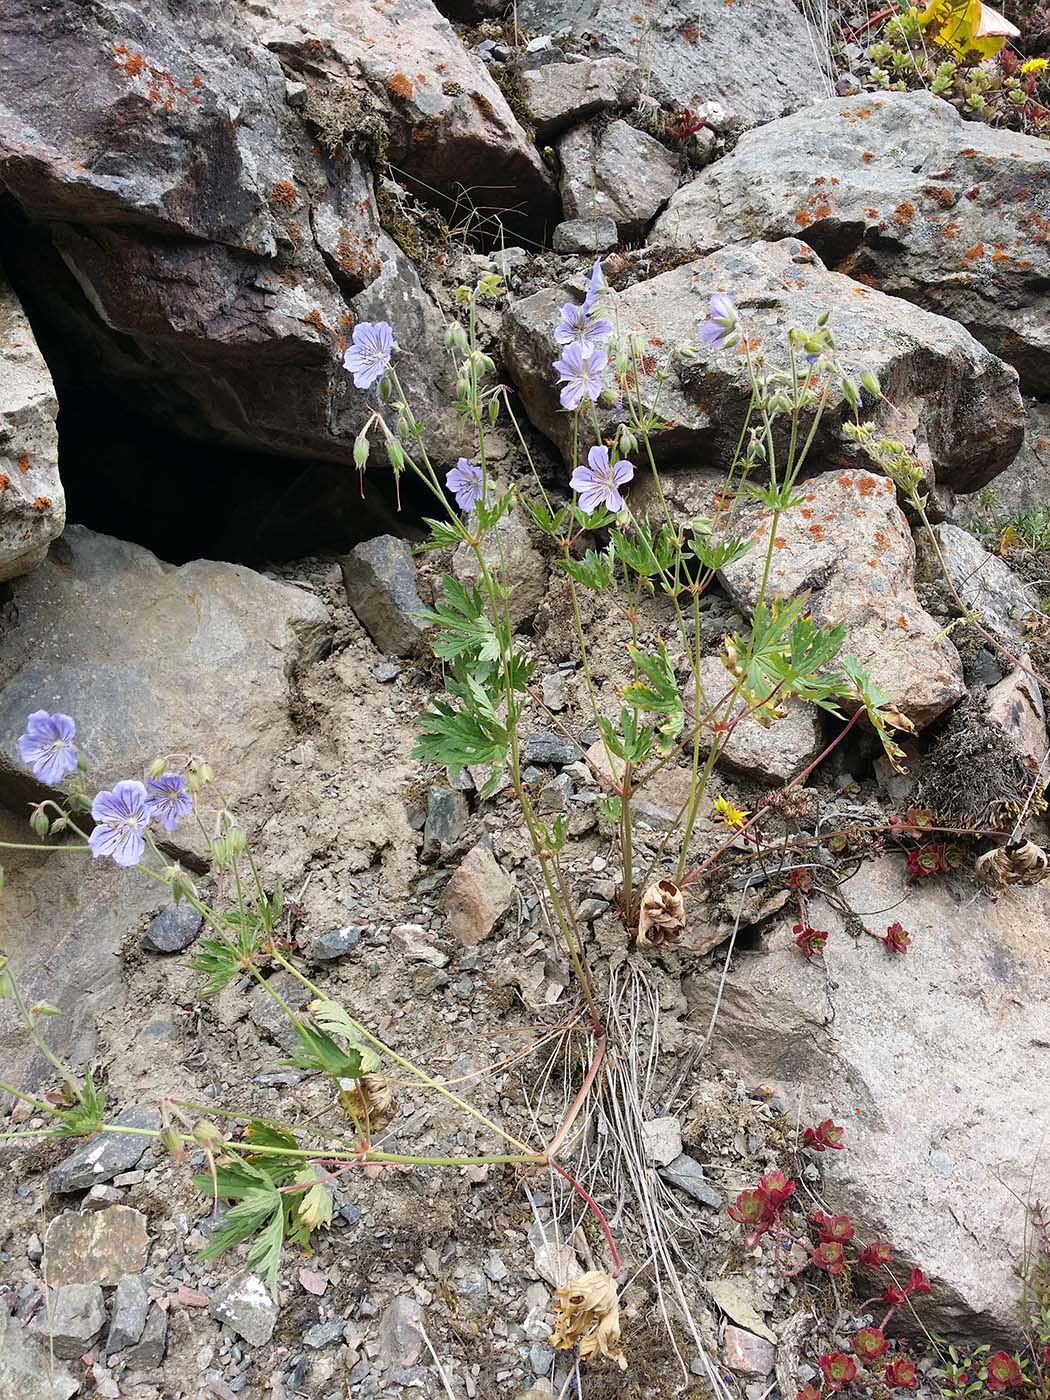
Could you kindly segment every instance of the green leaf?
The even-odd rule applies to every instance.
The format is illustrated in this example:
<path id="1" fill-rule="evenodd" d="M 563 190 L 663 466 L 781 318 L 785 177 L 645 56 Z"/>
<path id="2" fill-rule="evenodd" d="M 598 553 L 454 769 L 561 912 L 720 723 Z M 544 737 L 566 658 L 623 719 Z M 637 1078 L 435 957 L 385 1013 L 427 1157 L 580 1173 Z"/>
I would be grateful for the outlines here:
<path id="1" fill-rule="evenodd" d="M 570 518 L 571 512 L 569 505 L 563 505 L 553 512 L 544 500 L 532 500 L 525 498 L 523 503 L 534 523 L 541 532 L 549 536 L 562 535 Z"/>
<path id="2" fill-rule="evenodd" d="M 637 764 L 645 760 L 651 752 L 654 735 L 653 727 L 642 724 L 637 711 L 625 708 L 621 710 L 618 727 L 606 717 L 598 717 L 597 722 L 600 733 L 607 748 L 617 757 L 628 763 Z"/>
<path id="3" fill-rule="evenodd" d="M 461 523 L 427 517 L 423 517 L 424 523 L 429 529 L 430 537 L 424 546 L 424 550 L 435 550 L 456 546 L 466 538 L 466 533 Z"/>
<path id="4" fill-rule="evenodd" d="M 630 654 L 640 673 L 639 679 L 621 690 L 621 695 L 630 705 L 643 710 L 664 715 L 665 719 L 656 728 L 657 747 L 662 754 L 670 753 L 684 725 L 684 710 L 676 679 L 664 644 L 661 640 L 656 652 L 648 652 L 637 646 L 629 646 Z"/>
<path id="5" fill-rule="evenodd" d="M 91 1070 L 86 1070 L 83 1082 L 67 1081 L 77 1096 L 77 1103 L 57 1114 L 60 1125 L 57 1136 L 81 1137 L 94 1134 L 104 1128 L 105 1092 L 96 1085 Z"/>
<path id="6" fill-rule="evenodd" d="M 613 583 L 615 563 L 613 550 L 611 546 L 600 553 L 592 549 L 587 550 L 582 559 L 564 558 L 558 561 L 560 567 L 577 583 L 584 587 L 596 590 L 609 589 Z"/>
<path id="7" fill-rule="evenodd" d="M 206 974 L 207 980 L 199 992 L 203 999 L 213 998 L 241 973 L 245 966 L 244 956 L 240 949 L 217 939 L 205 939 L 198 944 L 196 953 L 190 965 L 193 970 Z"/>
<path id="8" fill-rule="evenodd" d="M 344 1049 L 330 1036 L 322 1031 L 301 1023 L 294 1027 L 299 1046 L 287 1062 L 297 1067 L 324 1074 L 334 1079 L 359 1078 L 361 1073 L 361 1054 L 356 1048 Z"/>
<path id="9" fill-rule="evenodd" d="M 447 575 L 442 578 L 444 601 L 437 603 L 433 609 L 424 609 L 418 616 L 434 625 L 436 630 L 432 643 L 434 654 L 443 660 L 450 661 L 462 658 L 491 663 L 498 662 L 501 652 L 499 636 L 485 609 L 485 601 L 479 587 L 465 584 Z"/>
<path id="10" fill-rule="evenodd" d="M 649 578 L 662 574 L 669 574 L 673 569 L 679 548 L 677 536 L 665 523 L 656 533 L 646 520 L 634 520 L 629 527 L 613 533 L 612 541 L 616 556 L 623 566 L 643 578 Z"/>
<path id="11" fill-rule="evenodd" d="M 283 1201 L 279 1200 L 270 1220 L 258 1234 L 249 1249 L 246 1262 L 248 1267 L 257 1272 L 264 1278 L 272 1297 L 276 1300 L 278 1295 L 278 1275 L 285 1230 L 285 1211 Z"/>
<path id="12" fill-rule="evenodd" d="M 341 1035 L 360 1057 L 360 1072 L 365 1074 L 377 1071 L 381 1065 L 380 1057 L 372 1048 L 363 1042 L 349 1014 L 340 1002 L 329 999 L 318 999 L 311 1003 L 309 1008 L 311 1016 L 318 1026 L 331 1035 Z"/>

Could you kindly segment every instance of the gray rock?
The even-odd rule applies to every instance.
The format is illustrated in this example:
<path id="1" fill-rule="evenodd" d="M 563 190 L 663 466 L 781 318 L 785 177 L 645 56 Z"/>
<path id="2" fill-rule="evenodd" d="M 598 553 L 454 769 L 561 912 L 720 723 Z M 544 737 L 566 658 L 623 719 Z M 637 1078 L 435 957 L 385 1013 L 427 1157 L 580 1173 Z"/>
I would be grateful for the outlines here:
<path id="1" fill-rule="evenodd" d="M 145 1327 L 149 1305 L 149 1296 L 142 1278 L 135 1275 L 126 1275 L 118 1281 L 113 1301 L 110 1325 L 106 1340 L 106 1351 L 111 1354 L 120 1352 L 140 1341 Z"/>
<path id="2" fill-rule="evenodd" d="M 667 106 L 700 106 L 716 97 L 723 106 L 736 109 L 745 125 L 761 124 L 810 103 L 815 93 L 830 92 L 830 82 L 814 61 L 812 34 L 803 15 L 787 0 L 752 0 L 746 7 L 721 5 L 699 9 L 687 0 L 670 0 L 657 11 L 644 13 L 628 0 L 523 0 L 518 10 L 518 21 L 528 29 L 571 35 L 607 52 L 614 52 L 644 67 L 647 89 Z"/>
<path id="3" fill-rule="evenodd" d="M 211 1298 L 210 1313 L 219 1322 L 229 1326 L 236 1334 L 251 1346 L 263 1346 L 271 1339 L 277 1321 L 278 1309 L 263 1280 L 256 1273 L 240 1272 L 224 1284 Z"/>
<path id="4" fill-rule="evenodd" d="M 442 899 L 446 914 L 448 933 L 466 947 L 473 947 L 489 936 L 498 921 L 509 908 L 515 892 L 515 886 L 502 870 L 487 847 L 478 845 L 467 853 L 445 888 Z"/>
<path id="5" fill-rule="evenodd" d="M 788 237 L 780 242 L 728 247 L 608 296 L 608 313 L 624 336 L 640 334 L 653 369 L 639 377 L 638 391 L 643 407 L 654 407 L 667 426 L 652 435 L 658 466 L 732 459 L 752 393 L 746 365 L 740 354 L 701 346 L 688 364 L 671 347 L 696 341 L 712 292 L 731 287 L 747 334 L 760 340 L 769 370 L 788 370 L 787 329 L 812 327 L 827 312 L 845 372 L 857 378 L 868 369 L 893 390 L 889 398 L 865 409 L 865 415 L 914 452 L 932 478 L 956 490 L 973 490 L 996 475 L 1014 457 L 1022 438 L 1023 410 L 1014 371 L 990 354 L 961 326 L 827 270 L 807 245 Z M 552 387 L 551 364 L 558 351 L 553 332 L 568 289 L 552 287 L 512 303 L 504 318 L 504 350 L 508 366 L 533 422 L 559 446 L 567 463 L 572 454 L 571 426 Z M 826 461 L 869 465 L 842 428 L 854 415 L 845 396 L 832 390 L 812 448 L 811 466 Z M 611 410 L 598 411 L 604 429 L 612 420 Z"/>
<path id="6" fill-rule="evenodd" d="M 545 785 L 540 792 L 537 804 L 539 810 L 545 812 L 558 812 L 566 810 L 574 792 L 572 780 L 567 774 L 561 773 Z"/>
<path id="7" fill-rule="evenodd" d="M 49 1172 L 48 1187 L 52 1193 L 61 1194 L 84 1190 L 98 1183 L 110 1182 L 116 1175 L 135 1168 L 152 1141 L 148 1136 L 132 1133 L 104 1132 L 91 1138 Z M 150 1107 L 130 1105 L 110 1120 L 114 1126 L 160 1131 L 160 1112 Z"/>
<path id="8" fill-rule="evenodd" d="M 288 1055 L 292 1055 L 300 1046 L 293 1024 L 278 1002 L 261 986 L 256 986 L 249 996 L 249 1016 L 253 1024 L 273 1041 Z M 279 997 L 295 1012 L 303 1010 L 311 999 L 311 994 L 297 981 L 284 972 L 280 971 L 267 980 Z"/>
<path id="9" fill-rule="evenodd" d="M 1043 1122 L 1050 1055 L 1045 1028 L 1050 969 L 1045 952 L 1050 936 L 1045 889 L 1014 886 L 1009 900 L 974 900 L 972 886 L 940 880 L 902 888 L 900 858 L 888 856 L 864 864 L 842 889 L 855 910 L 893 910 L 865 917 L 865 924 L 880 935 L 890 920 L 900 920 L 913 936 L 904 965 L 871 938 L 853 939 L 836 910 L 826 906 L 820 916 L 830 933 L 824 956 L 835 1013 L 833 1026 L 816 990 L 826 975 L 797 956 L 790 914 L 769 930 L 755 951 L 740 955 L 722 1001 L 712 1053 L 715 1064 L 748 1083 L 768 1084 L 788 1103 L 803 1093 L 813 1121 L 829 1117 L 847 1125 L 847 1152 L 824 1155 L 822 1196 L 830 1212 L 848 1211 L 860 1237 L 887 1239 L 904 1275 L 915 1262 L 931 1277 L 933 1294 L 920 1300 L 923 1324 L 933 1332 L 981 1336 L 996 1345 L 1012 1346 L 1017 1330 L 1015 1266 L 1025 1253 L 1025 1212 L 1017 1202 L 1047 1197 L 1050 1178 L 1031 1125 Z M 690 998 L 695 1026 L 705 1025 L 719 973 L 706 971 Z M 908 1015 L 900 1016 L 903 985 L 907 990 Z"/>
<path id="10" fill-rule="evenodd" d="M 313 1350 L 318 1350 L 341 1341 L 346 1324 L 342 1318 L 336 1317 L 326 1322 L 316 1324 L 306 1329 L 302 1335 L 304 1345 Z"/>
<path id="11" fill-rule="evenodd" d="M 565 253 L 603 253 L 615 248 L 620 240 L 616 221 L 610 216 L 596 217 L 572 219 L 561 222 L 554 229 L 552 244 L 555 251 Z"/>
<path id="12" fill-rule="evenodd" d="M 926 580 L 935 582 L 943 578 L 937 555 L 938 550 L 948 575 L 967 608 L 978 613 L 981 624 L 1007 647 L 1016 648 L 1022 641 L 1027 620 L 1039 611 L 1038 597 L 1033 589 L 1022 582 L 1002 559 L 991 553 L 969 532 L 948 522 L 933 526 L 936 550 L 924 530 L 917 531 L 916 544 L 920 574 Z"/>
<path id="13" fill-rule="evenodd" d="M 153 951 L 164 953 L 174 953 L 183 951 L 199 938 L 204 918 L 189 904 L 184 901 L 167 907 L 151 921 L 142 938 L 143 946 Z"/>
<path id="14" fill-rule="evenodd" d="M 58 469 L 57 402 L 51 376 L 20 303 L 0 271 L 0 583 L 29 571 L 44 559 L 50 542 L 61 534 L 65 523 L 65 497 Z"/>
<path id="15" fill-rule="evenodd" d="M 360 926 L 350 925 L 329 931 L 319 937 L 310 949 L 310 955 L 313 960 L 319 962 L 334 961 L 346 956 L 358 946 L 362 930 Z"/>
<path id="16" fill-rule="evenodd" d="M 68 1400 L 79 1390 L 79 1382 L 61 1362 L 51 1360 L 46 1342 L 8 1312 L 6 1307 L 0 1307 L 0 1395 L 16 1400 Z"/>
<path id="17" fill-rule="evenodd" d="M 988 718 L 1010 736 L 1022 753 L 1029 759 L 1034 771 L 1039 771 L 1047 755 L 1047 730 L 1045 713 L 1040 686 L 1027 671 L 1017 668 L 988 691 L 986 701 Z M 1030 659 L 1026 656 L 1020 658 L 1031 669 Z"/>
<path id="18" fill-rule="evenodd" d="M 683 1191 L 701 1204 L 717 1209 L 722 1208 L 723 1200 L 721 1193 L 707 1181 L 701 1164 L 688 1154 L 684 1153 L 660 1169 L 659 1174 L 663 1180 Z"/>
<path id="19" fill-rule="evenodd" d="M 638 70 L 635 64 L 617 57 L 584 59 L 578 63 L 553 62 L 538 68 L 526 69 L 521 76 L 523 94 L 540 141 L 548 141 L 569 127 L 595 114 L 635 105 L 640 89 Z"/>
<path id="20" fill-rule="evenodd" d="M 541 687 L 543 702 L 547 709 L 557 713 L 565 709 L 569 703 L 569 686 L 572 676 L 571 671 L 557 670 L 543 675 L 541 682 Z"/>
<path id="21" fill-rule="evenodd" d="M 858 470 L 843 470 L 814 477 L 804 484 L 805 504 L 782 515 L 769 580 L 771 593 L 787 597 L 810 588 L 809 608 L 815 622 L 845 624 L 844 654 L 852 654 L 890 696 L 893 703 L 918 729 L 925 726 L 961 698 L 965 690 L 960 656 L 939 625 L 920 606 L 915 589 L 915 549 L 907 522 L 897 503 L 892 481 Z M 741 531 L 755 539 L 755 549 L 721 571 L 722 581 L 735 604 L 750 615 L 758 601 L 770 520 L 762 507 L 744 507 L 739 516 Z"/>
<path id="22" fill-rule="evenodd" d="M 414 1365 L 422 1353 L 424 1342 L 420 1328 L 423 1318 L 423 1310 L 418 1301 L 408 1295 L 402 1295 L 392 1300 L 380 1317 L 377 1338 L 379 1350 L 378 1359 L 387 1370 Z"/>
<path id="23" fill-rule="evenodd" d="M 558 732 L 541 730 L 532 732 L 526 740 L 523 751 L 523 761 L 528 764 L 563 767 L 582 758 L 583 752 L 579 744 L 570 738 Z"/>
<path id="24" fill-rule="evenodd" d="M 480 1318 L 486 1316 L 489 1310 L 490 1292 L 489 1283 L 483 1269 L 472 1266 L 464 1266 L 455 1274 L 455 1288 L 457 1300 L 471 1317 Z"/>
<path id="25" fill-rule="evenodd" d="M 739 721 L 729 734 L 719 738 L 719 761 L 759 781 L 779 785 L 785 784 L 806 768 L 822 749 L 822 731 L 817 709 L 795 698 L 776 706 L 784 711 L 783 716 L 766 727 L 750 716 Z M 709 653 L 701 659 L 700 678 L 709 715 L 717 722 L 728 722 L 750 706 L 739 698 L 727 714 L 727 697 L 736 682 L 718 656 Z M 755 700 L 766 700 L 773 687 L 770 683 L 764 695 L 755 695 Z"/>
<path id="26" fill-rule="evenodd" d="M 55 1356 L 68 1361 L 78 1358 L 88 1351 L 100 1334 L 105 1321 L 105 1310 L 102 1290 L 99 1285 L 76 1283 L 55 1288 L 51 1295 L 49 1309 L 39 1315 L 34 1326 L 46 1339 Z"/>
<path id="27" fill-rule="evenodd" d="M 658 1166 L 666 1166 L 682 1155 L 682 1141 L 681 1126 L 677 1118 L 669 1116 L 662 1116 L 642 1123 L 642 1139 L 646 1157 L 651 1164 Z"/>
<path id="28" fill-rule="evenodd" d="M 469 816 L 469 806 L 463 793 L 433 785 L 427 792 L 427 816 L 424 831 L 424 855 L 436 855 L 442 848 L 456 846 L 464 837 Z"/>
<path id="29" fill-rule="evenodd" d="M 481 551 L 488 567 L 498 567 L 513 590 L 508 603 L 508 611 L 515 629 L 532 620 L 546 593 L 547 571 L 543 558 L 533 546 L 527 529 L 520 515 L 511 508 L 484 537 Z M 458 546 L 453 556 L 452 572 L 460 582 L 477 584 L 481 579 L 481 569 L 476 556 L 468 544 Z"/>
<path id="30" fill-rule="evenodd" d="M 1050 149 L 1043 140 L 966 119 L 950 104 L 923 90 L 824 100 L 743 137 L 733 152 L 675 195 L 652 237 L 700 252 L 729 242 L 802 236 L 835 267 L 965 325 L 991 350 L 1016 366 L 1028 391 L 1043 394 L 1050 388 L 1050 323 L 1045 315 L 1044 288 L 1050 273 L 1050 246 L 1043 223 L 1047 213 L 1040 194 L 1050 180 Z"/>
<path id="31" fill-rule="evenodd" d="M 619 119 L 606 126 L 580 126 L 559 140 L 558 150 L 562 165 L 561 190 L 563 206 L 568 220 L 613 219 L 622 238 L 638 238 L 678 187 L 679 160 L 655 138 Z"/>
<path id="32" fill-rule="evenodd" d="M 552 201 L 549 182 L 539 155 L 512 113 L 498 84 L 464 47 L 453 28 L 429 0 L 396 0 L 379 14 L 367 0 L 344 0 L 336 7 L 321 7 L 299 0 L 268 0 L 244 12 L 260 39 L 280 55 L 283 63 L 300 69 L 321 95 L 336 100 L 339 90 L 365 84 L 389 134 L 389 156 L 394 165 L 450 195 L 461 191 L 464 180 L 484 193 L 483 202 L 505 208 L 529 202 L 540 224 Z M 319 70 L 315 57 L 320 42 L 327 58 Z"/>
<path id="33" fill-rule="evenodd" d="M 145 1216 L 136 1209 L 122 1205 L 114 1205 L 103 1210 L 88 1212 L 63 1212 L 51 1221 L 45 1234 L 43 1268 L 46 1282 L 53 1287 L 76 1284 L 117 1285 L 125 1275 L 140 1273 L 145 1266 L 149 1243 Z"/>
<path id="34" fill-rule="evenodd" d="M 405 657 L 422 652 L 429 626 L 419 615 L 424 607 L 417 592 L 416 573 L 410 547 L 406 541 L 391 535 L 382 535 L 356 546 L 341 562 L 347 596 L 352 609 L 375 643 L 382 651 Z"/>
<path id="35" fill-rule="evenodd" d="M 952 522 L 983 534 L 997 533 L 1004 521 L 1031 512 L 1041 512 L 1050 505 L 1050 404 L 1031 399 L 1025 401 L 1026 414 L 1024 442 L 1014 461 L 984 489 L 976 493 L 958 498 L 950 517 Z"/>
<path id="36" fill-rule="evenodd" d="M 529 1350 L 529 1364 L 535 1376 L 545 1376 L 550 1374 L 554 1363 L 554 1353 L 550 1348 L 534 1343 Z"/>
<path id="37" fill-rule="evenodd" d="M 166 1347 L 168 1323 L 168 1313 L 155 1301 L 149 1308 L 141 1338 L 123 1352 L 122 1357 L 128 1371 L 143 1370 L 149 1371 L 161 1365 L 164 1358 Z"/>

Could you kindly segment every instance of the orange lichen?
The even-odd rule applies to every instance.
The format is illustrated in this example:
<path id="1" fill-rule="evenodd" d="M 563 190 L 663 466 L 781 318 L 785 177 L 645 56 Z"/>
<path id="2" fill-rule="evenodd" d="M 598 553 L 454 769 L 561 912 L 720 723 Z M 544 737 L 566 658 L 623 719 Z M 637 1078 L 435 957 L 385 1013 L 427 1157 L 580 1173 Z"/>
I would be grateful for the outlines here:
<path id="1" fill-rule="evenodd" d="M 985 246 L 982 241 L 972 247 L 964 254 L 963 261 L 964 264 L 973 262 L 985 256 Z"/>
<path id="2" fill-rule="evenodd" d="M 273 185 L 270 197 L 273 202 L 289 209 L 295 208 L 298 203 L 298 192 L 294 184 L 289 180 L 280 180 Z"/>
<path id="3" fill-rule="evenodd" d="M 944 207 L 948 208 L 954 206 L 956 195 L 948 186 L 939 185 L 930 187 L 929 192 L 932 198 Z"/>
<path id="4" fill-rule="evenodd" d="M 20 472 L 24 475 L 30 471 L 31 467 L 31 463 L 29 457 L 24 454 L 19 458 L 18 465 Z"/>
<path id="5" fill-rule="evenodd" d="M 386 81 L 386 88 L 392 95 L 406 100 L 412 98 L 414 90 L 411 82 L 404 73 L 399 72 L 390 76 Z"/>
<path id="6" fill-rule="evenodd" d="M 915 206 L 906 200 L 898 205 L 893 216 L 893 221 L 899 228 L 904 229 L 910 228 L 915 216 Z"/>
<path id="7" fill-rule="evenodd" d="M 10 478 L 5 474 L 0 473 L 0 493 L 6 491 L 10 485 Z"/>
<path id="8" fill-rule="evenodd" d="M 863 151 L 861 157 L 862 161 L 865 165 L 870 164 L 874 157 L 874 153 L 870 151 Z"/>
<path id="9" fill-rule="evenodd" d="M 812 222 L 812 216 L 804 209 L 800 209 L 795 216 L 795 221 L 798 227 L 803 229 L 809 226 Z"/>
<path id="10" fill-rule="evenodd" d="M 32 503 L 32 508 L 37 511 L 42 513 L 51 509 L 53 504 L 51 498 L 44 496 L 37 496 Z"/>

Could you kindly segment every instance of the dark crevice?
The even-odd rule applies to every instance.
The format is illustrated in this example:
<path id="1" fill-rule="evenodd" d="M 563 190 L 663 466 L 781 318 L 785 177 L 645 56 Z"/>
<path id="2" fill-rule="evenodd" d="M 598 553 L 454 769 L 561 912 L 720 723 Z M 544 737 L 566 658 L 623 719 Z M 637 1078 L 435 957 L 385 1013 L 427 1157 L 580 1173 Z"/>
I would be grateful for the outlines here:
<path id="1" fill-rule="evenodd" d="M 339 553 L 378 533 L 416 535 L 422 514 L 432 513 L 433 501 L 413 479 L 403 478 L 398 512 L 392 475 L 384 464 L 368 473 L 363 498 L 357 473 L 347 464 L 267 454 L 183 431 L 200 413 L 190 401 L 180 405 L 175 387 L 161 406 L 136 383 L 133 370 L 140 357 L 133 339 L 105 327 L 49 239 L 47 228 L 30 222 L 13 201 L 0 198 L 0 261 L 23 305 L 55 383 L 58 400 L 59 459 L 69 521 L 143 545 L 170 563 L 204 557 L 255 565 L 322 553 Z M 106 372 L 95 347 L 104 336 L 122 367 L 121 376 Z"/>

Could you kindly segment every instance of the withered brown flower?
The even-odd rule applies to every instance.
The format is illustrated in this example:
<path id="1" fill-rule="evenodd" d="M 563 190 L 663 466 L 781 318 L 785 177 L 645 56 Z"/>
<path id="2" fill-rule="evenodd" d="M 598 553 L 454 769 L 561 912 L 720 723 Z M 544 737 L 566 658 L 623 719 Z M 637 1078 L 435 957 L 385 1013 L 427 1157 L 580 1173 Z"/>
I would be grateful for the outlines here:
<path id="1" fill-rule="evenodd" d="M 678 886 L 670 880 L 664 879 L 650 885 L 644 892 L 641 903 L 638 933 L 638 943 L 644 947 L 658 947 L 674 944 L 685 930 L 685 912 L 683 895 Z"/>
<path id="2" fill-rule="evenodd" d="M 552 1340 L 555 1349 L 568 1349 L 577 1345 L 581 1361 L 603 1356 L 616 1362 L 622 1371 L 627 1369 L 627 1359 L 620 1344 L 620 1327 L 617 1289 L 614 1281 L 605 1271 L 593 1270 L 557 1290 L 554 1295 L 556 1324 Z"/>

